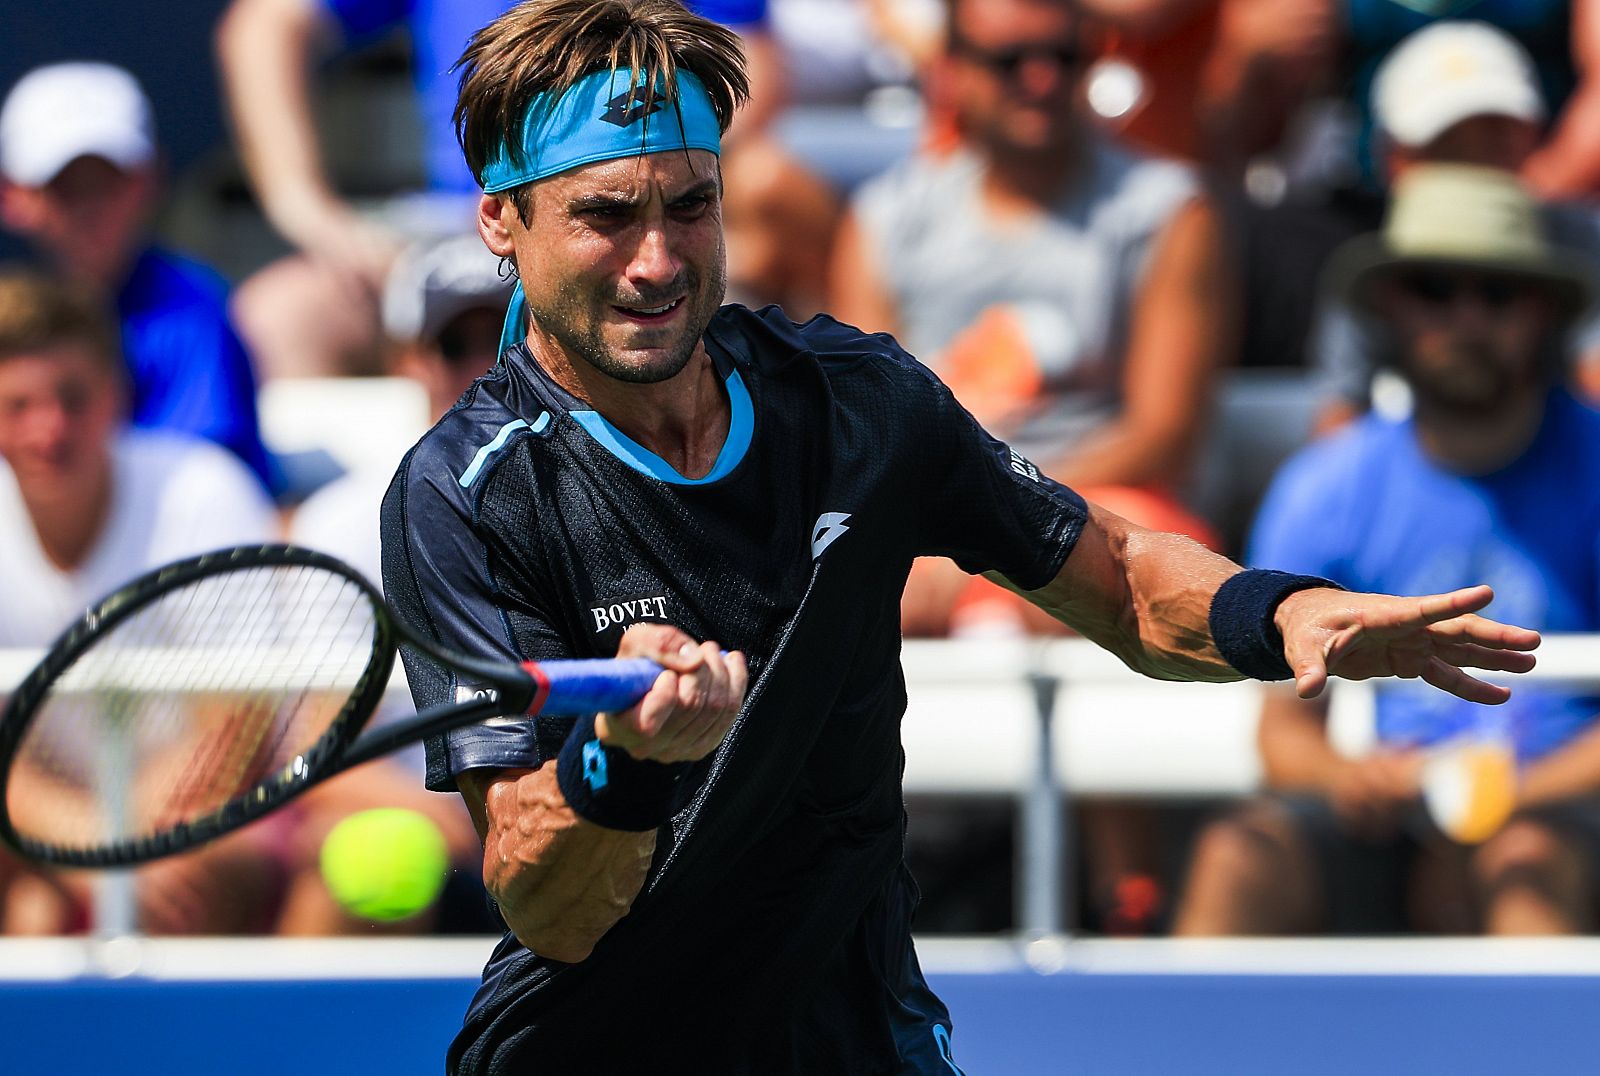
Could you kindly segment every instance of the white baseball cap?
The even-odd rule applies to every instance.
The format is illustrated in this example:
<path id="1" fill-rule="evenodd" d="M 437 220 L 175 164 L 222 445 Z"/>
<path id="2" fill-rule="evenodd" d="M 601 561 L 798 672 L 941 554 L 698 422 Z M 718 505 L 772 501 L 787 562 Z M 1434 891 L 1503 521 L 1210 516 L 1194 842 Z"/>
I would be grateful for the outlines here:
<path id="1" fill-rule="evenodd" d="M 0 107 L 0 173 L 19 185 L 35 187 L 48 183 L 72 161 L 83 156 L 98 156 L 127 171 L 149 163 L 156 153 L 151 106 L 135 78 L 124 69 L 103 63 L 75 62 L 35 68 L 17 82 Z"/>
<path id="2" fill-rule="evenodd" d="M 463 311 L 482 306 L 503 308 L 513 291 L 514 281 L 501 274 L 500 259 L 491 253 L 475 233 L 415 245 L 403 253 L 387 277 L 382 306 L 382 319 L 386 333 L 396 339 L 434 339 L 448 322 Z"/>
<path id="3" fill-rule="evenodd" d="M 1479 115 L 1504 116 L 1541 124 L 1547 112 L 1530 56 L 1516 41 L 1498 29 L 1483 22 L 1445 20 L 1431 24 L 1404 39 L 1383 61 L 1376 72 L 1372 92 L 1372 104 L 1377 126 L 1401 146 L 1425 146 L 1458 122 Z"/>

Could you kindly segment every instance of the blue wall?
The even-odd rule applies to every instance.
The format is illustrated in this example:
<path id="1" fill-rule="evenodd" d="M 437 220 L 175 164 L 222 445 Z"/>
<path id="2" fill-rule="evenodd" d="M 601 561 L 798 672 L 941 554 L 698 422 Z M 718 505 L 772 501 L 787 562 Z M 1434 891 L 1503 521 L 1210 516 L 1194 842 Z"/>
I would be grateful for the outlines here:
<path id="1" fill-rule="evenodd" d="M 1506 1074 L 1592 1071 L 1600 977 L 1550 976 L 1525 978 L 1474 976 L 1425 977 L 1007 974 L 929 976 L 956 1016 L 955 1054 L 970 1076 L 1024 1076 L 1035 1073 L 1146 1074 L 1346 1076 L 1388 1073 Z M 127 980 L 0 985 L 0 1071 L 184 1076 L 370 1073 L 391 1076 L 440 1073 L 443 1050 L 475 984 L 459 980 L 221 984 Z"/>

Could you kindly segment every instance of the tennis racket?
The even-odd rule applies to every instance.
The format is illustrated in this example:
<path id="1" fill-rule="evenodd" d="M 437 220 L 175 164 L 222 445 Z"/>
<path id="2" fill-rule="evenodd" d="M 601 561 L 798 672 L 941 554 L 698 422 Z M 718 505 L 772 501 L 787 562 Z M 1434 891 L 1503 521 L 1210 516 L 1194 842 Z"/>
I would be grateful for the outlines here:
<path id="1" fill-rule="evenodd" d="M 508 715 L 577 714 L 625 709 L 646 695 L 661 667 L 647 659 L 496 663 L 447 652 L 408 627 L 357 572 L 329 556 L 289 545 L 229 549 L 182 561 L 139 577 L 100 602 L 63 634 L 12 695 L 0 719 L 0 837 L 29 859 L 67 867 L 122 867 L 182 852 L 260 818 L 337 773 L 448 729 Z M 462 697 L 358 736 L 383 696 L 399 645 L 415 648 L 456 673 Z"/>

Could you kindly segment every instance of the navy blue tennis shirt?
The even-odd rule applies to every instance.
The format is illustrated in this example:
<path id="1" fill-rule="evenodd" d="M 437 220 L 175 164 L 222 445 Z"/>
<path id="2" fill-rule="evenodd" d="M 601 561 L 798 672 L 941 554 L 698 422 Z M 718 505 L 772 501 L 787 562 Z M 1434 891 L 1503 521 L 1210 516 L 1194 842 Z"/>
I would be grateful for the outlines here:
<path id="1" fill-rule="evenodd" d="M 551 381 L 522 344 L 509 349 L 407 456 L 387 493 L 382 516 L 385 591 L 407 619 L 448 649 L 510 660 L 613 656 L 623 627 L 641 620 L 660 620 L 749 655 L 753 682 L 741 714 L 717 753 L 695 767 L 696 795 L 658 836 L 655 860 L 636 904 L 579 965 L 546 960 L 505 935 L 449 1054 L 450 1072 L 949 1073 L 949 1017 L 919 972 L 909 933 L 917 891 L 903 864 L 900 721 L 907 701 L 899 660 L 899 599 L 915 556 L 950 556 L 969 572 L 997 570 L 1027 590 L 1045 585 L 1060 569 L 1087 519 L 1084 501 L 982 430 L 935 377 L 884 335 L 867 335 L 822 316 L 797 326 L 777 311 L 725 306 L 711 321 L 704 342 L 728 392 L 732 421 L 723 451 L 706 477 L 688 480 Z M 555 757 L 572 719 L 502 717 L 428 743 L 428 786 L 447 791 L 469 769 L 538 766 Z M 418 706 L 436 705 L 474 690 L 422 655 L 402 652 Z"/>

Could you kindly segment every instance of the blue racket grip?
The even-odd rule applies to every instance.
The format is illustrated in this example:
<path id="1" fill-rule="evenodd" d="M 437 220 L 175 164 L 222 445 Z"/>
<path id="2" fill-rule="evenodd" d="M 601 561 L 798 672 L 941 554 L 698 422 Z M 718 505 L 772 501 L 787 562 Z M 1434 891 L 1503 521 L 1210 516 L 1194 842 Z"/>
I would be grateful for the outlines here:
<path id="1" fill-rule="evenodd" d="M 624 710 L 639 702 L 653 685 L 663 667 L 649 658 L 620 659 L 555 660 L 528 664 L 523 667 L 537 680 L 542 680 L 541 688 L 528 712 L 556 715 L 576 715 Z"/>

